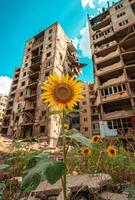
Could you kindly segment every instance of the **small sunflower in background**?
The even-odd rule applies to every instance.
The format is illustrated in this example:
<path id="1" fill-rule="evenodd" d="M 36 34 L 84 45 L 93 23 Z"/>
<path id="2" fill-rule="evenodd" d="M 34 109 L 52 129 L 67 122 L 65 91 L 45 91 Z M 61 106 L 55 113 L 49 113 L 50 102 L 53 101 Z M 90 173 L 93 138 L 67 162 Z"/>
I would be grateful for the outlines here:
<path id="1" fill-rule="evenodd" d="M 69 76 L 68 74 L 62 74 L 61 78 L 56 75 L 58 74 L 53 74 L 55 75 L 51 75 L 48 77 L 48 81 L 42 83 L 41 89 L 43 90 L 41 97 L 44 102 L 45 103 L 49 103 L 48 106 L 53 108 L 56 107 L 61 110 L 70 109 L 72 110 L 77 104 L 79 102 L 83 99 L 82 91 L 83 89 L 83 83 L 77 80 L 74 76 L 70 77 Z"/>
<path id="2" fill-rule="evenodd" d="M 117 153 L 117 149 L 112 145 L 110 145 L 109 147 L 108 145 L 107 152 L 109 157 L 115 157 Z"/>
<path id="3" fill-rule="evenodd" d="M 64 129 L 68 130 L 69 128 L 69 124 L 64 124 Z"/>
<path id="4" fill-rule="evenodd" d="M 82 154 L 87 156 L 91 155 L 92 151 L 93 150 L 87 148 L 82 150 Z"/>
<path id="5" fill-rule="evenodd" d="M 100 135 L 96 135 L 92 137 L 91 142 L 94 143 L 101 141 L 101 136 Z"/>
<path id="6" fill-rule="evenodd" d="M 80 156 L 82 154 L 82 150 L 78 150 L 77 152 Z"/>

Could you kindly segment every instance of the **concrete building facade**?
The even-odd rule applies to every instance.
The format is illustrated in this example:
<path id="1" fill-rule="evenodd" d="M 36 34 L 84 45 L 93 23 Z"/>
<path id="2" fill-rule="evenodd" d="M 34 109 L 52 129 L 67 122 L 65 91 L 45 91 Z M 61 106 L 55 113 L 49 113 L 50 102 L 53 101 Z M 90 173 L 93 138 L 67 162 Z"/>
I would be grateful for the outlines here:
<path id="1" fill-rule="evenodd" d="M 0 98 L 0 131 L 1 129 L 2 123 L 4 115 L 6 108 L 7 101 L 8 97 L 6 95 L 2 95 L 1 93 Z"/>
<path id="2" fill-rule="evenodd" d="M 83 86 L 83 93 L 84 99 L 80 102 L 79 107 L 80 105 L 80 132 L 85 136 L 89 138 L 90 138 L 94 135 L 96 135 L 100 134 L 99 127 L 99 115 L 98 108 L 96 100 L 95 90 L 94 83 L 85 82 Z"/>
<path id="3" fill-rule="evenodd" d="M 103 136 L 114 135 L 122 135 L 127 133 L 129 129 L 135 129 L 135 0 L 122 0 L 117 3 L 111 6 L 107 5 L 109 7 L 96 17 L 92 18 L 93 19 L 89 18 L 89 26 L 91 46 L 92 56 L 93 61 L 94 65 L 95 85 L 95 93 L 97 98 L 96 100 L 99 112 L 100 128 L 100 132 Z"/>
<path id="4" fill-rule="evenodd" d="M 55 23 L 26 42 L 26 45 L 24 53 L 23 60 L 21 68 L 16 68 L 8 100 L 8 103 L 6 111 L 6 118 L 4 119 L 3 126 L 2 130 L 3 134 L 13 137 L 17 137 L 18 136 L 24 138 L 30 136 L 38 136 L 42 137 L 47 140 L 50 145 L 52 146 L 56 145 L 60 130 L 59 123 L 59 117 L 55 115 L 47 117 L 46 118 L 46 114 L 49 110 L 47 104 L 44 104 L 40 98 L 41 94 L 41 83 L 47 80 L 48 75 L 55 73 L 59 76 L 65 71 L 71 75 L 79 73 L 84 64 L 80 64 L 79 60 L 77 59 L 76 52 L 75 48 L 59 24 Z"/>

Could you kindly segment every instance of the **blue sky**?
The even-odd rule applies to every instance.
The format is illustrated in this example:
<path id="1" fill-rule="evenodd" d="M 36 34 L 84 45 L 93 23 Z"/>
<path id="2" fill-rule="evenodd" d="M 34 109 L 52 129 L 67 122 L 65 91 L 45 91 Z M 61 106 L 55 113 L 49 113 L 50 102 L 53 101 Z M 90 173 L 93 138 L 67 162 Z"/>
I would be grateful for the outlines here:
<path id="1" fill-rule="evenodd" d="M 11 79 L 13 76 L 14 68 L 21 65 L 25 43 L 27 39 L 33 36 L 47 27 L 53 23 L 57 21 L 59 22 L 69 37 L 69 38 L 73 40 L 77 46 L 78 50 L 78 54 L 81 61 L 87 63 L 88 65 L 83 71 L 81 78 L 84 81 L 93 81 L 92 61 L 90 57 L 88 38 L 88 32 L 86 24 L 87 22 L 87 14 L 94 16 L 98 15 L 100 9 L 107 6 L 106 0 L 44 0 L 0 0 L 0 56 L 0 93 L 2 93 L 3 87 L 7 87 L 6 85 L 2 84 L 5 76 L 9 77 Z"/>

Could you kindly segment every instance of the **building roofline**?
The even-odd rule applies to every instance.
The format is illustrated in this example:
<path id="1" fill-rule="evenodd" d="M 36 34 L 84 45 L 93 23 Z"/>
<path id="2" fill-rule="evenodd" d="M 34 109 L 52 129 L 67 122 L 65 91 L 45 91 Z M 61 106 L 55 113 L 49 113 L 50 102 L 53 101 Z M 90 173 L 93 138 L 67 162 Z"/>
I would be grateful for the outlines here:
<path id="1" fill-rule="evenodd" d="M 119 1 L 112 4 L 112 5 L 105 9 L 105 11 L 99 14 L 91 19 L 90 18 L 89 13 L 88 15 L 88 19 L 91 23 L 93 19 L 93 22 L 95 20 L 102 15 L 109 11 L 109 9 L 115 6 L 124 0 L 119 0 Z M 108 0 L 107 2 L 109 2 Z"/>

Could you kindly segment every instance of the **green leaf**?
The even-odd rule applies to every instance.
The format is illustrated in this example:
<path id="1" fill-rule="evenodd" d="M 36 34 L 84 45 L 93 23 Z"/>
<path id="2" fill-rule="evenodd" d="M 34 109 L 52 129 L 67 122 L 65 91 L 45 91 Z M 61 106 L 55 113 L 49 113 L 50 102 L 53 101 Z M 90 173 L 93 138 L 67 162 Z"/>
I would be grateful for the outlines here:
<path id="1" fill-rule="evenodd" d="M 28 162 L 27 169 L 33 168 L 37 163 L 39 160 L 43 159 L 48 160 L 48 154 L 37 154 L 39 155 L 34 155 L 29 158 Z"/>
<path id="2" fill-rule="evenodd" d="M 0 170 L 1 170 L 5 169 L 9 167 L 9 165 L 5 164 L 0 164 Z"/>
<path id="3" fill-rule="evenodd" d="M 46 174 L 46 178 L 50 184 L 53 184 L 62 177 L 65 171 L 65 167 L 63 162 L 53 162 L 53 164 L 52 162 L 48 168 L 47 167 Z"/>
<path id="4" fill-rule="evenodd" d="M 3 200 L 3 194 L 4 193 L 0 192 L 0 200 Z"/>
<path id="5" fill-rule="evenodd" d="M 15 159 L 15 157 L 10 157 L 12 158 L 7 158 L 9 159 L 5 160 L 5 164 L 12 164 Z"/>
<path id="6" fill-rule="evenodd" d="M 36 173 L 26 175 L 23 180 L 22 185 L 22 192 L 32 192 L 30 191 L 35 190 L 40 183 L 41 181 L 41 177 L 38 173 L 34 172 Z"/>
<path id="7" fill-rule="evenodd" d="M 126 192 L 130 194 L 135 194 L 135 188 L 127 188 L 123 191 Z"/>
<path id="8" fill-rule="evenodd" d="M 57 162 L 49 161 L 45 158 L 37 162 L 37 164 L 33 168 L 29 170 L 27 175 L 23 178 L 22 185 L 22 192 L 31 192 L 31 191 L 36 189 L 40 182 L 41 182 L 47 179 L 50 184 L 54 183 L 62 176 L 63 172 L 63 165 L 65 165 L 61 162 Z"/>
<path id="9" fill-rule="evenodd" d="M 78 109 L 71 109 L 73 110 L 70 109 L 66 109 L 66 114 L 75 113 L 80 113 L 80 110 Z"/>
<path id="10" fill-rule="evenodd" d="M 5 189 L 6 185 L 5 184 L 1 182 L 0 185 L 0 190 L 1 190 Z"/>
<path id="11" fill-rule="evenodd" d="M 90 139 L 89 139 L 85 137 L 81 134 L 78 132 L 76 133 L 71 134 L 73 135 L 67 135 L 66 133 L 66 137 L 70 138 L 71 139 L 76 141 L 77 142 L 78 142 L 83 145 L 88 147 L 88 148 L 92 149 L 93 147 L 91 143 Z"/>
<path id="12" fill-rule="evenodd" d="M 56 110 L 52 111 L 46 113 L 47 116 L 52 115 L 61 114 L 63 112 L 60 110 Z"/>

